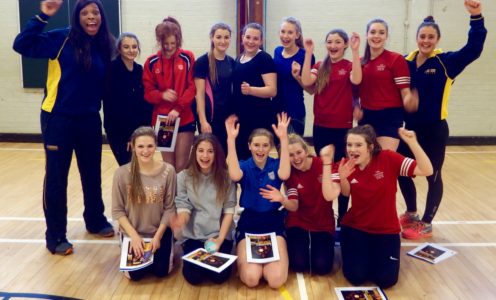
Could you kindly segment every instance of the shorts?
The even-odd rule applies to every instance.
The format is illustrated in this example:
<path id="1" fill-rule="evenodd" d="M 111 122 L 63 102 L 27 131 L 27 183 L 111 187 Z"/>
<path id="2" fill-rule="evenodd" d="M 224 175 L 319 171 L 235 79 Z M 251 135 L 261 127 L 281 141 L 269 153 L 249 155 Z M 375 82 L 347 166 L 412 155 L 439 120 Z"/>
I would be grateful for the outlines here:
<path id="1" fill-rule="evenodd" d="M 244 209 L 238 222 L 236 230 L 235 238 L 237 244 L 245 238 L 245 233 L 253 233 L 258 234 L 275 232 L 277 236 L 281 236 L 285 238 L 285 233 L 284 231 L 285 227 L 284 223 L 286 212 L 284 211 L 275 210 L 264 212 L 260 212 L 248 209 Z"/>
<path id="2" fill-rule="evenodd" d="M 182 126 L 181 125 L 178 129 L 178 132 L 193 132 L 193 134 L 196 130 L 196 124 L 195 122 L 191 122 L 186 124 Z"/>
<path id="3" fill-rule="evenodd" d="M 359 125 L 363 125 L 367 124 L 371 125 L 374 129 L 378 137 L 384 136 L 399 139 L 398 130 L 401 127 L 403 127 L 404 117 L 404 111 L 402 107 L 400 108 L 389 108 L 378 110 L 373 110 L 363 109 L 363 118 L 359 121 Z"/>

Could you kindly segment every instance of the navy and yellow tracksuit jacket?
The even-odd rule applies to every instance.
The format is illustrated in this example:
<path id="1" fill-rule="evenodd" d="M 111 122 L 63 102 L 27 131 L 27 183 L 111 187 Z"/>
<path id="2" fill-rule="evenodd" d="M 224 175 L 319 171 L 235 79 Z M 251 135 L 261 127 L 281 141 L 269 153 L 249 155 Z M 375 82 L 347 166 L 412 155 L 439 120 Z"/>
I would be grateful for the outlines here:
<path id="1" fill-rule="evenodd" d="M 405 121 L 407 126 L 424 125 L 433 123 L 437 121 L 446 119 L 448 113 L 447 108 L 452 85 L 456 77 L 471 63 L 479 57 L 482 51 L 487 32 L 484 26 L 484 18 L 480 15 L 478 16 L 471 16 L 467 44 L 457 51 L 443 52 L 439 49 L 435 50 L 430 58 L 428 58 L 418 69 L 416 65 L 416 59 L 418 50 L 412 52 L 406 57 L 410 70 L 412 87 L 417 88 L 419 95 L 419 106 L 417 112 L 405 114 Z"/>
<path id="2" fill-rule="evenodd" d="M 85 71 L 76 61 L 73 47 L 68 37 L 70 28 L 54 30 L 43 32 L 49 18 L 46 14 L 41 13 L 30 19 L 26 26 L 16 38 L 13 47 L 15 51 L 27 57 L 34 58 L 49 58 L 47 81 L 41 109 L 45 112 L 74 116 L 96 113 L 100 110 L 104 87 L 105 65 L 104 59 L 98 50 L 96 45 L 91 45 L 91 70 Z"/>

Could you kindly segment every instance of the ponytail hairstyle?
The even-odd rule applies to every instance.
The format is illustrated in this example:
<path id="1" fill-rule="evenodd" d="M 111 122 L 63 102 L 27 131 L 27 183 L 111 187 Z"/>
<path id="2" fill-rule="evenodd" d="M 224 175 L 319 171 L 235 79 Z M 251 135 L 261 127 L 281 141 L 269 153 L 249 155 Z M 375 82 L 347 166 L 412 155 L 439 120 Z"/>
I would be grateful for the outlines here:
<path id="1" fill-rule="evenodd" d="M 389 31 L 389 27 L 386 21 L 382 19 L 379 18 L 373 19 L 367 23 L 366 32 L 367 35 L 372 24 L 378 23 L 383 24 L 386 29 L 386 33 L 390 32 Z M 365 50 L 364 55 L 362 59 L 361 64 L 364 65 L 370 61 L 371 56 L 370 47 L 368 43 L 368 41 L 365 46 Z"/>
<path id="2" fill-rule="evenodd" d="M 132 151 L 131 162 L 130 178 L 129 199 L 130 202 L 139 203 L 146 201 L 146 197 L 141 179 L 139 162 L 135 152 L 136 140 L 138 137 L 147 136 L 152 137 L 156 145 L 156 136 L 154 131 L 151 127 L 145 126 L 141 126 L 134 131 L 131 136 L 130 139 Z"/>
<path id="3" fill-rule="evenodd" d="M 371 156 L 376 156 L 382 149 L 377 139 L 377 137 L 376 133 L 374 129 L 371 125 L 365 124 L 367 125 L 357 126 L 352 128 L 348 130 L 346 137 L 347 137 L 351 134 L 363 136 L 368 147 L 373 146 L 372 150 L 371 151 Z"/>
<path id="4" fill-rule="evenodd" d="M 142 53 L 141 52 L 140 42 L 138 38 L 134 33 L 128 32 L 124 32 L 122 33 L 121 33 L 116 42 L 116 50 L 119 57 L 121 54 L 120 49 L 122 45 L 122 42 L 124 38 L 130 38 L 135 40 L 137 44 L 138 50 L 138 54 Z"/>
<path id="5" fill-rule="evenodd" d="M 317 75 L 316 88 L 316 94 L 320 94 L 325 88 L 329 83 L 329 75 L 331 72 L 331 59 L 328 53 L 319 67 Z M 327 42 L 327 38 L 332 34 L 338 34 L 344 41 L 347 45 L 349 38 L 347 34 L 344 30 L 340 29 L 333 29 L 327 33 L 325 41 Z"/>
<path id="6" fill-rule="evenodd" d="M 77 63 L 85 72 L 89 72 L 92 66 L 91 48 L 94 44 L 102 55 L 105 65 L 108 66 L 114 53 L 115 39 L 108 28 L 107 19 L 102 5 L 99 0 L 78 0 L 76 3 L 72 13 L 71 25 L 68 40 L 74 47 L 75 57 Z M 101 20 L 100 28 L 95 36 L 90 36 L 85 32 L 80 23 L 80 11 L 90 4 L 95 4 L 98 8 L 100 14 Z"/>
<path id="7" fill-rule="evenodd" d="M 162 50 L 162 44 L 169 36 L 174 35 L 176 39 L 177 48 L 181 48 L 182 44 L 182 34 L 181 27 L 179 23 L 174 17 L 168 16 L 160 23 L 156 26 L 155 31 L 156 40 Z"/>
<path id="8" fill-rule="evenodd" d="M 243 27 L 242 34 L 244 36 L 248 28 L 249 29 L 254 29 L 259 31 L 260 33 L 260 37 L 262 42 L 263 40 L 263 26 L 258 23 L 252 22 L 247 24 Z M 262 51 L 263 49 L 263 42 L 262 44 Z"/>
<path id="9" fill-rule="evenodd" d="M 297 19 L 293 17 L 287 17 L 282 20 L 283 24 L 285 22 L 294 25 L 297 33 L 299 34 L 299 36 L 295 41 L 296 46 L 299 48 L 304 48 L 303 41 L 302 29 L 301 22 Z"/>
<path id="10" fill-rule="evenodd" d="M 216 85 L 218 82 L 218 77 L 215 57 L 213 53 L 214 48 L 214 44 L 213 41 L 211 41 L 210 49 L 207 55 L 208 59 L 209 67 L 209 78 L 212 85 Z M 232 32 L 230 26 L 226 24 L 221 22 L 222 23 L 217 23 L 213 25 L 210 31 L 210 38 L 213 39 L 214 36 L 216 31 L 220 29 L 228 31 L 231 36 Z"/>
<path id="11" fill-rule="evenodd" d="M 231 183 L 228 172 L 225 155 L 223 149 L 215 135 L 208 133 L 202 133 L 195 138 L 189 158 L 188 166 L 186 171 L 192 180 L 193 189 L 196 194 L 197 192 L 197 186 L 200 180 L 201 170 L 196 157 L 196 153 L 200 143 L 203 142 L 207 142 L 212 145 L 214 153 L 214 160 L 212 166 L 211 173 L 216 192 L 216 200 L 218 204 L 222 204 L 226 202 L 231 188 Z M 201 197 L 201 195 L 197 195 L 197 197 Z"/>
<path id="12" fill-rule="evenodd" d="M 438 35 L 438 40 L 441 36 L 441 34 L 439 26 L 435 21 L 433 16 L 427 16 L 419 26 L 417 30 L 416 36 L 418 37 L 419 32 L 421 28 L 426 27 L 431 27 L 435 29 Z"/>
<path id="13" fill-rule="evenodd" d="M 308 157 L 312 156 L 310 149 L 307 143 L 303 138 L 303 137 L 295 133 L 291 133 L 289 134 L 288 135 L 288 143 L 289 145 L 296 144 L 300 144 L 302 148 L 307 154 Z"/>

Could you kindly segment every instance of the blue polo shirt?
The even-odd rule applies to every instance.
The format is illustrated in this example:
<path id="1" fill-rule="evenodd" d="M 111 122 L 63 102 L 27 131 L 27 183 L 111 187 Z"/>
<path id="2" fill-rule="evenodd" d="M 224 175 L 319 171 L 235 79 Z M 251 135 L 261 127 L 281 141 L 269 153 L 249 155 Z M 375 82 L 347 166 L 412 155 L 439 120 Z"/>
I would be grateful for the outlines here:
<path id="1" fill-rule="evenodd" d="M 276 210 L 280 207 L 280 203 L 273 203 L 268 200 L 263 198 L 260 194 L 260 188 L 265 188 L 268 183 L 278 189 L 280 189 L 282 182 L 279 178 L 277 172 L 279 168 L 279 160 L 269 157 L 263 169 L 260 169 L 255 163 L 252 157 L 247 160 L 240 161 L 240 168 L 243 172 L 243 176 L 239 183 L 242 189 L 240 197 L 240 206 L 249 209 L 259 212 L 264 212 Z"/>

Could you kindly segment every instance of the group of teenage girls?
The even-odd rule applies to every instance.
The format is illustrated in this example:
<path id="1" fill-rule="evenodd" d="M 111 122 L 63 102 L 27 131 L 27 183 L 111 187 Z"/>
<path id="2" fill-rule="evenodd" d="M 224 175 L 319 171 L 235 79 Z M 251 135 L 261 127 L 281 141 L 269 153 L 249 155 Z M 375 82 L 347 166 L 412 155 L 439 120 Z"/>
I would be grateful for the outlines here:
<path id="1" fill-rule="evenodd" d="M 427 17 L 417 30 L 417 49 L 406 57 L 385 48 L 389 28 L 384 20 L 374 19 L 367 24 L 365 54 L 359 58 L 360 36 L 355 33 L 349 35 L 341 29 L 331 30 L 325 37 L 326 56 L 315 64 L 313 40 L 303 39 L 300 21 L 291 17 L 283 20 L 279 34 L 281 45 L 274 50 L 274 58 L 262 50 L 263 28 L 254 22 L 246 25 L 242 33 L 243 53 L 235 60 L 226 53 L 231 41 L 231 28 L 223 23 L 214 24 L 210 32 L 210 50 L 195 61 L 193 52 L 182 49 L 182 31 L 178 21 L 169 16 L 156 26 L 155 33 L 159 50 L 148 58 L 142 68 L 135 60 L 140 51 L 139 39 L 133 34 L 124 33 L 116 41 L 118 56 L 111 61 L 112 42 L 100 0 L 81 0 L 76 3 L 71 29 L 41 32 L 60 6 L 61 0 L 41 1 L 41 13 L 32 18 L 14 42 L 14 49 L 23 55 L 50 59 L 46 93 L 42 106 L 41 120 L 47 163 L 44 191 L 44 209 L 47 222 L 47 248 L 53 253 L 68 255 L 73 249 L 66 236 L 67 201 L 66 192 L 70 158 L 75 150 L 82 179 L 85 204 L 84 216 L 88 232 L 110 237 L 114 232 L 104 217 L 100 183 L 101 144 L 94 141 L 98 135 L 100 98 L 104 105 L 104 125 L 111 148 L 120 166 L 115 173 L 112 191 L 112 215 L 123 233 L 129 236 L 134 254 L 143 255 L 143 237 L 152 237 L 153 266 L 126 274 L 135 281 L 150 272 L 160 277 L 166 276 L 172 268 L 174 236 L 181 241 L 186 253 L 211 240 L 218 251 L 230 254 L 235 243 L 240 280 L 250 287 L 256 286 L 263 277 L 273 289 L 286 283 L 288 269 L 315 274 L 329 274 L 333 266 L 335 221 L 331 201 L 339 199 L 338 223 L 340 228 L 343 275 L 354 285 L 370 280 L 382 287 L 393 286 L 398 280 L 400 257 L 400 236 L 415 239 L 432 235 L 432 221 L 442 197 L 441 171 L 448 134 L 447 101 L 452 82 L 465 67 L 480 56 L 486 35 L 480 4 L 477 0 L 465 0 L 464 4 L 470 15 L 470 29 L 466 45 L 458 51 L 442 52 L 436 48 L 441 36 L 439 28 L 432 17 Z M 245 233 L 263 233 L 276 232 L 280 260 L 264 264 L 247 263 Z M 175 151 L 162 153 L 163 161 L 155 160 L 156 138 L 152 127 L 158 114 L 167 115 L 170 123 L 181 118 Z M 231 267 L 218 274 L 183 261 L 183 276 L 193 285 L 209 280 L 220 284 L 230 277 Z M 314 95 L 313 140 L 317 156 L 313 156 L 302 136 L 305 129 L 304 90 Z M 429 187 L 424 217 L 419 219 L 412 176 L 427 176 Z M 407 211 L 398 218 L 395 198 L 397 179 L 407 203 Z M 232 237 L 238 183 L 241 190 L 239 204 L 243 209 Z M 279 147 L 278 160 L 268 155 L 277 143 Z M 343 57 L 348 46 L 352 55 L 351 62 Z M 194 137 L 197 122 L 200 134 Z M 353 203 L 348 210 L 350 195 Z"/>

